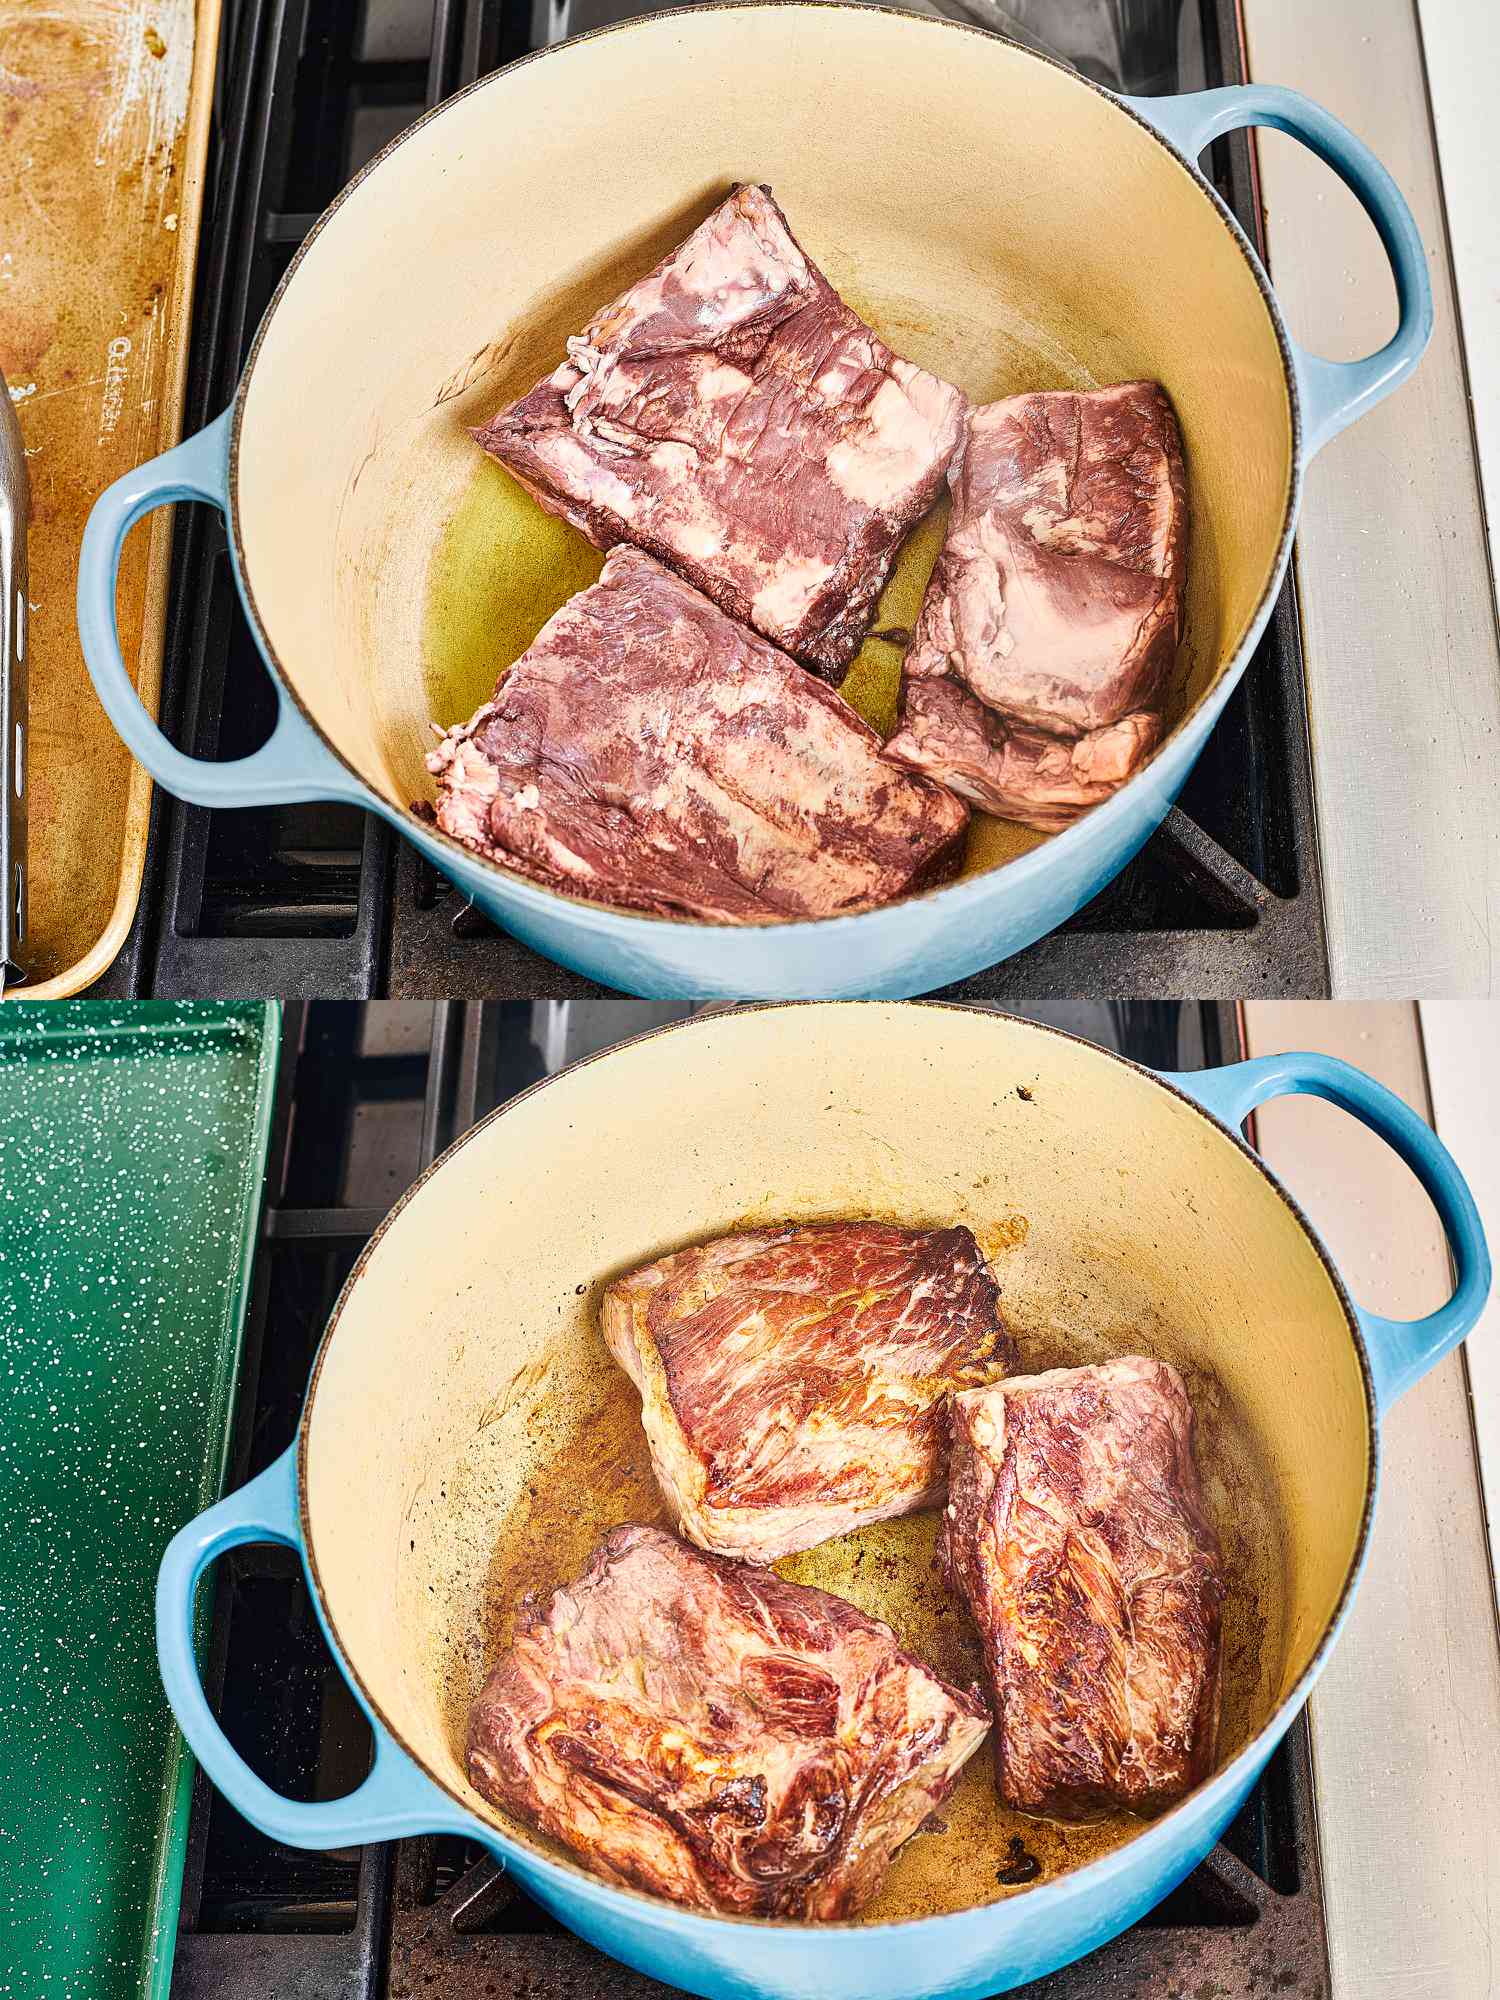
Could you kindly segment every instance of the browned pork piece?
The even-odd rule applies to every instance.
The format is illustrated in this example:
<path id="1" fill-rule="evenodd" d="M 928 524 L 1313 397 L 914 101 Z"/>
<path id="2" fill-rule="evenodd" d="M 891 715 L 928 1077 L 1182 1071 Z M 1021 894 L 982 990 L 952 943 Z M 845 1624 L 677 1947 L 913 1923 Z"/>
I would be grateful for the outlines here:
<path id="1" fill-rule="evenodd" d="M 727 610 L 824 675 L 835 679 L 859 647 L 900 542 L 937 497 L 962 432 L 966 400 L 960 391 L 896 356 L 842 300 L 801 249 L 767 189 L 742 185 L 660 265 L 592 319 L 554 372 L 473 434 L 546 508 L 570 521 L 601 548 L 628 541 L 670 565 Z"/>
<path id="2" fill-rule="evenodd" d="M 1222 1572 L 1217 1538 L 1206 1515 L 1193 1454 L 1191 1406 L 1176 1370 L 1156 1360 L 1130 1357 L 1095 1366 L 1053 1371 L 963 1393 L 952 1400 L 952 1463 L 943 1552 L 950 1579 L 966 1600 L 983 1641 L 996 1725 L 997 1784 L 1005 1802 L 1027 1813 L 1084 1821 L 1120 1809 L 1150 1814 L 1177 1799 L 1211 1771 L 1219 1705 Z"/>
<path id="3" fill-rule="evenodd" d="M 835 1596 L 693 1550 L 664 1530 L 631 1525 L 606 1535 L 577 1582 L 521 1609 L 514 1644 L 489 1677 L 471 1714 L 467 1759 L 470 1779 L 483 1796 L 571 1848 L 604 1877 L 695 1907 L 748 1916 L 831 1919 L 851 1916 L 874 1896 L 897 1849 L 943 1801 L 989 1727 L 980 1698 L 948 1687 L 899 1647 L 891 1629 Z"/>
<path id="4" fill-rule="evenodd" d="M 966 448 L 952 471 L 953 513 L 904 666 L 900 726 L 888 753 L 940 779 L 986 811 L 1055 832 L 1114 791 L 1146 761 L 1162 738 L 1168 686 L 1182 625 L 1187 549 L 1186 484 L 1180 435 L 1170 401 L 1156 383 L 1134 382 L 1091 393 L 1043 392 L 1009 398 L 973 411 Z"/>
<path id="5" fill-rule="evenodd" d="M 870 1220 L 781 1226 L 740 1232 L 667 1256 L 614 1283 L 605 1296 L 602 1318 L 606 1342 L 641 1392 L 643 1420 L 658 1481 L 685 1535 L 705 1547 L 765 1564 L 873 1521 L 939 1504 L 946 1490 L 946 1401 L 950 1391 L 995 1380 L 1015 1358 L 998 1310 L 998 1288 L 968 1228 L 908 1228 Z"/>
<path id="6" fill-rule="evenodd" d="M 650 557 L 625 546 L 610 552 L 600 581 L 562 607 L 470 721 L 447 732 L 427 763 L 437 783 L 436 823 L 466 845 L 555 889 L 651 913 L 739 924 L 822 916 L 876 906 L 949 876 L 960 863 L 968 812 L 949 791 L 884 759 L 879 738 L 838 695 Z"/>

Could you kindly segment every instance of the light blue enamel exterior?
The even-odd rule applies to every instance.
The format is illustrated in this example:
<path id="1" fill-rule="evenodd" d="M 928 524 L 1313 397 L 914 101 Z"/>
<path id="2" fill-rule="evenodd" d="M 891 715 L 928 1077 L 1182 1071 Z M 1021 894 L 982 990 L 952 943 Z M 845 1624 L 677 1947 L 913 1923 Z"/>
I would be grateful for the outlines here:
<path id="1" fill-rule="evenodd" d="M 381 814 L 493 919 L 530 947 L 613 988 L 651 998 L 902 998 L 934 990 L 1006 958 L 1061 924 L 1120 871 L 1164 818 L 1255 649 L 1285 572 L 1306 460 L 1329 438 L 1397 386 L 1417 363 L 1430 337 L 1433 303 L 1420 241 L 1406 202 L 1373 153 L 1331 115 L 1294 91 L 1251 84 L 1175 98 L 1116 100 L 1174 148 L 1255 262 L 1242 230 L 1191 162 L 1212 138 L 1241 125 L 1271 125 L 1304 141 L 1343 178 L 1371 214 L 1393 265 L 1400 308 L 1399 330 L 1381 353 L 1357 363 L 1333 364 L 1297 350 L 1271 304 L 1293 365 L 1300 436 L 1285 534 L 1274 578 L 1251 630 L 1215 688 L 1144 772 L 1063 834 L 1002 869 L 883 909 L 853 916 L 759 928 L 669 922 L 622 913 L 556 896 L 478 858 L 375 795 L 322 740 L 288 695 L 259 626 L 254 629 L 277 689 L 280 713 L 275 735 L 255 756 L 228 765 L 197 761 L 175 750 L 138 703 L 121 656 L 115 621 L 114 580 L 124 533 L 149 508 L 187 497 L 208 500 L 228 513 L 228 456 L 232 409 L 196 437 L 114 484 L 97 502 L 85 534 L 78 586 L 82 647 L 103 705 L 136 758 L 176 795 L 203 805 L 244 805 L 322 798 L 349 799 Z M 230 532 L 231 561 L 244 599 L 236 536 Z"/>
<path id="2" fill-rule="evenodd" d="M 1442 1222 L 1454 1263 L 1456 1286 L 1447 1304 L 1413 1323 L 1393 1321 L 1357 1308 L 1378 1404 L 1382 1412 L 1469 1333 L 1483 1308 L 1491 1286 L 1491 1264 L 1483 1227 L 1470 1191 L 1454 1160 L 1432 1131 L 1404 1101 L 1362 1071 L 1333 1057 L 1288 1053 L 1205 1072 L 1163 1075 L 1165 1080 L 1192 1096 L 1224 1124 L 1237 1130 L 1258 1105 L 1278 1095 L 1305 1094 L 1321 1097 L 1355 1116 L 1394 1149 L 1422 1184 Z"/>
<path id="3" fill-rule="evenodd" d="M 121 477 L 98 498 L 86 524 L 80 555 L 77 613 L 82 648 L 100 700 L 131 753 L 176 796 L 196 804 L 241 807 L 340 797 L 366 802 L 365 790 L 325 746 L 301 714 L 274 669 L 271 676 L 278 700 L 278 720 L 270 739 L 255 753 L 242 759 L 217 764 L 185 755 L 173 746 L 140 704 L 121 652 L 116 619 L 116 584 L 122 547 L 129 529 L 156 506 L 201 499 L 228 513 L 228 457 L 232 409 L 170 451 Z"/>
<path id="4" fill-rule="evenodd" d="M 213 1717 L 199 1678 L 193 1635 L 193 1606 L 200 1577 L 213 1563 L 238 1545 L 276 1543 L 301 1552 L 295 1450 L 293 1446 L 257 1477 L 188 1523 L 169 1544 L 159 1572 L 156 1607 L 156 1640 L 164 1683 L 180 1728 L 208 1777 L 243 1815 L 273 1839 L 315 1851 L 448 1829 L 460 1816 L 450 1801 L 377 1726 L 373 1770 L 356 1792 L 334 1802 L 304 1803 L 288 1800 L 263 1783 L 236 1754 Z"/>
<path id="5" fill-rule="evenodd" d="M 1197 1864 L 1233 1817 L 1321 1671 L 1352 1602 L 1352 1588 L 1304 1677 L 1258 1737 L 1206 1786 L 1115 1854 L 1004 1903 L 949 1916 L 885 1926 L 800 1926 L 734 1922 L 702 1916 L 621 1890 L 535 1854 L 475 1818 L 424 1774 L 382 1727 L 349 1676 L 371 1722 L 377 1752 L 370 1779 L 345 1800 L 309 1805 L 282 1800 L 248 1770 L 219 1730 L 204 1698 L 193 1649 L 192 1608 L 197 1579 L 210 1562 L 235 1545 L 264 1539 L 301 1549 L 295 1444 L 260 1477 L 189 1524 L 169 1546 L 159 1577 L 156 1636 L 165 1688 L 183 1733 L 213 1782 L 254 1825 L 288 1844 L 322 1849 L 425 1832 L 454 1831 L 485 1844 L 531 1893 L 580 1936 L 640 1971 L 714 2000 L 977 2000 L 1035 1979 L 1105 1943 L 1154 1905 Z M 1491 1266 L 1482 1227 L 1464 1179 L 1441 1142 L 1400 1100 L 1355 1068 L 1319 1055 L 1292 1054 L 1211 1071 L 1162 1077 L 1232 1130 L 1265 1099 L 1288 1091 L 1318 1094 L 1352 1112 L 1398 1151 L 1432 1197 L 1448 1236 L 1458 1280 L 1452 1300 L 1429 1318 L 1404 1325 L 1361 1312 L 1359 1320 L 1381 1411 L 1470 1330 L 1487 1300 Z M 329 1646 L 349 1674 L 304 1553 L 309 1588 Z"/>
<path id="6" fill-rule="evenodd" d="M 1327 441 L 1374 406 L 1411 373 L 1431 339 L 1433 304 L 1423 247 L 1413 217 L 1391 176 L 1373 153 L 1330 113 L 1298 92 L 1278 86 L 1251 84 L 1168 98 L 1127 98 L 1120 100 L 1167 139 L 1187 160 L 1195 160 L 1212 140 L 1243 126 L 1273 128 L 1298 139 L 1339 175 L 1372 218 L 1390 261 L 1397 293 L 1398 327 L 1388 344 L 1373 355 L 1350 363 L 1334 363 L 1310 354 L 1289 338 L 1301 403 L 1303 461 L 1311 458 Z"/>

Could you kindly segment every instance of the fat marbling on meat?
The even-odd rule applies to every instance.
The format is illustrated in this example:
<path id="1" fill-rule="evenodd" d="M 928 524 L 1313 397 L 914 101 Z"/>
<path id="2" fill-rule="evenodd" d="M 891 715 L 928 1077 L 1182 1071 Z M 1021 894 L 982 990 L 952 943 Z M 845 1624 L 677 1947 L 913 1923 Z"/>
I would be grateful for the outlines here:
<path id="1" fill-rule="evenodd" d="M 952 875 L 961 860 L 968 810 L 951 792 L 884 759 L 879 738 L 836 693 L 649 556 L 618 546 L 607 558 L 601 580 L 563 606 L 468 723 L 449 730 L 427 762 L 437 784 L 436 823 L 467 846 L 552 887 L 607 903 L 660 914 L 741 924 L 830 915 L 878 905 Z"/>
<path id="2" fill-rule="evenodd" d="M 966 1601 L 982 1639 L 994 1713 L 997 1784 L 1004 1802 L 1023 1811 L 1060 1819 L 1090 1819 L 1119 1808 L 1148 1814 L 1176 1800 L 1211 1771 L 1218 1714 L 1223 1579 L 1218 1540 L 1205 1511 L 1193 1449 L 1193 1413 L 1180 1376 L 1162 1361 L 1128 1356 L 1100 1365 L 1054 1371 L 961 1393 L 951 1402 L 952 1460 L 943 1550 L 950 1579 Z"/>
<path id="3" fill-rule="evenodd" d="M 1163 736 L 1165 703 L 1182 626 L 1187 546 L 1186 475 L 1177 420 L 1165 392 L 1154 382 L 1131 382 L 1091 393 L 1060 391 L 1018 395 L 973 411 L 965 450 L 950 472 L 954 510 L 903 669 L 901 724 L 889 754 L 944 781 L 986 811 L 1055 832 L 1106 797 L 1145 763 Z"/>
<path id="4" fill-rule="evenodd" d="M 569 520 L 601 548 L 629 541 L 671 566 L 728 611 L 825 676 L 836 679 L 862 641 L 900 542 L 937 498 L 962 431 L 966 400 L 959 390 L 894 354 L 842 300 L 799 245 L 767 189 L 742 185 L 662 263 L 591 320 L 555 371 L 473 434 L 545 507 Z"/>
<path id="5" fill-rule="evenodd" d="M 467 1753 L 469 1778 L 484 1797 L 568 1846 L 604 1877 L 695 1908 L 748 1916 L 833 1920 L 853 1915 L 876 1894 L 895 1851 L 944 1800 L 989 1727 L 978 1693 L 953 1690 L 900 1648 L 891 1630 L 841 1598 L 696 1551 L 662 1529 L 627 1524 L 608 1533 L 576 1582 L 546 1603 L 523 1602 L 512 1647 L 491 1673 L 471 1713 Z"/>
<path id="6" fill-rule="evenodd" d="M 737 1232 L 667 1256 L 616 1281 L 606 1292 L 601 1319 L 606 1342 L 642 1394 L 642 1416 L 659 1484 L 683 1532 L 703 1547 L 765 1563 L 877 1520 L 939 1504 L 946 1491 L 946 1399 L 951 1391 L 994 1380 L 1014 1361 L 1014 1347 L 998 1313 L 998 1287 L 971 1232 L 966 1227 L 912 1228 L 874 1220 L 784 1225 Z"/>

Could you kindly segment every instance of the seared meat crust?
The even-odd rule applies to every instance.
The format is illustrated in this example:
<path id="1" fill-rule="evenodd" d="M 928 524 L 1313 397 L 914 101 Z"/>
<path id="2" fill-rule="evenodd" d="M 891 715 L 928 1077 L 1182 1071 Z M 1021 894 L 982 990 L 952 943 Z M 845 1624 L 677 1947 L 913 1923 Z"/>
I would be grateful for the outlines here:
<path id="1" fill-rule="evenodd" d="M 852 1916 L 876 1893 L 897 1848 L 945 1798 L 989 1727 L 980 1698 L 948 1687 L 899 1647 L 890 1629 L 839 1598 L 690 1548 L 661 1529 L 630 1525 L 606 1535 L 577 1582 L 523 1608 L 513 1645 L 489 1677 L 471 1715 L 467 1757 L 470 1779 L 485 1797 L 571 1848 L 606 1878 L 698 1908 L 769 1917 L 828 1919 Z"/>
<path id="2" fill-rule="evenodd" d="M 982 1637 L 992 1695 L 998 1787 L 1005 1802 L 1025 1812 L 1084 1821 L 1120 1808 L 1147 1813 L 1171 1804 L 1212 1769 L 1220 1689 L 1220 1626 L 1224 1587 L 1218 1540 L 1205 1512 L 1192 1445 L 1193 1415 L 1181 1378 L 1164 1362 L 1129 1356 L 1097 1366 L 1057 1370 L 959 1394 L 952 1402 L 952 1469 L 943 1548 L 950 1580 L 964 1598 Z"/>
<path id="3" fill-rule="evenodd" d="M 609 1347 L 638 1387 L 657 1478 L 685 1534 L 703 1546 L 765 1563 L 870 1522 L 937 1504 L 946 1492 L 946 1399 L 952 1390 L 994 1380 L 1014 1361 L 1014 1348 L 999 1315 L 997 1286 L 968 1228 L 917 1229 L 870 1221 L 803 1224 L 744 1231 L 666 1257 L 616 1282 L 606 1294 L 601 1323 Z"/>

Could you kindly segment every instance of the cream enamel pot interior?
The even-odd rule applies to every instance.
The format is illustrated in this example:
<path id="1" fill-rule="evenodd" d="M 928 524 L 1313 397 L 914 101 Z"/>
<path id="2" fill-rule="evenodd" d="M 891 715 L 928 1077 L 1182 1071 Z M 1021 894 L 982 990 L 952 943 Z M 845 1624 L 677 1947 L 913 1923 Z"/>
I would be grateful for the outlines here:
<path id="1" fill-rule="evenodd" d="M 380 812 L 495 919 L 530 945 L 615 987 L 645 995 L 868 996 L 926 992 L 1013 952 L 1067 918 L 1120 869 L 1165 814 L 1252 652 L 1286 567 L 1305 460 L 1416 365 L 1432 324 L 1425 258 L 1406 204 L 1378 161 L 1338 121 L 1294 92 L 1255 85 L 1175 99 L 1123 101 L 1020 46 L 924 16 L 796 1 L 655 15 L 566 44 L 489 77 L 416 124 L 358 178 L 311 232 L 265 316 L 233 407 L 204 432 L 108 490 L 90 518 L 80 574 L 79 627 L 100 698 L 137 757 L 178 796 L 217 806 L 337 796 Z M 1153 762 L 1116 796 L 1051 842 L 995 820 L 977 820 L 964 880 L 880 911 L 751 929 L 649 918 L 554 894 L 469 853 L 420 819 L 430 722 L 465 719 L 556 607 L 597 573 L 599 557 L 484 459 L 466 431 L 557 363 L 569 332 L 668 249 L 741 178 L 770 182 L 811 254 L 895 347 L 983 400 L 1024 388 L 1159 377 L 1173 396 L 1185 432 L 1192 514 L 1191 567 L 1175 731 Z M 134 698 L 114 631 L 113 578 L 124 533 L 150 507 L 192 496 L 225 508 L 235 575 L 277 692 L 272 740 L 240 763 L 214 765 L 176 751 Z M 1333 365 L 1296 349 L 1246 237 L 1191 161 L 1217 134 L 1245 124 L 1278 126 L 1316 150 L 1353 188 L 1379 228 L 1396 277 L 1400 324 L 1386 349 L 1362 362 Z M 898 653 L 871 641 L 854 668 L 849 692 L 886 731 L 893 724 Z M 940 536 L 936 521 L 911 542 L 876 624 L 910 624 Z"/>
<path id="2" fill-rule="evenodd" d="M 1063 1964 L 1128 1925 L 1193 1866 L 1231 1818 L 1322 1667 L 1356 1585 L 1374 1504 L 1379 1412 L 1472 1326 L 1489 1288 L 1488 1256 L 1473 1204 L 1453 1162 L 1414 1113 L 1359 1072 L 1323 1057 L 1291 1056 L 1166 1080 L 1053 1030 L 977 1010 L 874 1004 L 766 1007 L 701 1018 L 617 1047 L 524 1094 L 462 1139 L 391 1213 L 344 1287 L 316 1362 L 296 1444 L 258 1479 L 186 1528 L 166 1553 L 158 1596 L 158 1645 L 168 1694 L 193 1750 L 238 1809 L 275 1838 L 313 1848 L 446 1829 L 483 1841 L 567 1925 L 627 1963 L 698 1994 L 813 2000 L 886 2000 L 991 1994 Z M 1000 1815 L 983 1751 L 945 1812 L 949 1830 L 910 1841 L 864 1922 L 816 1927 L 710 1918 L 605 1883 L 480 1799 L 463 1776 L 465 1715 L 521 1591 L 572 1579 L 602 1530 L 657 1508 L 633 1392 L 606 1352 L 596 1323 L 603 1285 L 637 1263 L 748 1220 L 853 1215 L 972 1226 L 993 1261 L 1026 1368 L 1144 1350 L 1182 1369 L 1195 1405 L 1204 1486 L 1223 1540 L 1229 1588 L 1220 1765 L 1209 1781 L 1159 1821 L 1067 1830 Z M 208 1712 L 192 1651 L 197 1577 L 227 1547 L 267 1539 L 300 1548 L 323 1629 L 375 1728 L 373 1775 L 348 1799 L 308 1806 L 279 1799 L 240 1762 Z M 1290 1089 L 1328 1096 L 1388 1139 L 1416 1171 L 1446 1225 L 1458 1279 L 1452 1300 L 1426 1321 L 1396 1325 L 1353 1308 L 1312 1229 L 1233 1129 L 1264 1098 Z M 941 1670 L 964 1669 L 960 1621 L 938 1614 L 932 1560 L 936 1514 L 849 1536 L 782 1567 L 876 1609 Z M 1043 1880 L 1019 1893 L 995 1884 L 1008 1823 L 1047 1864 Z"/>

